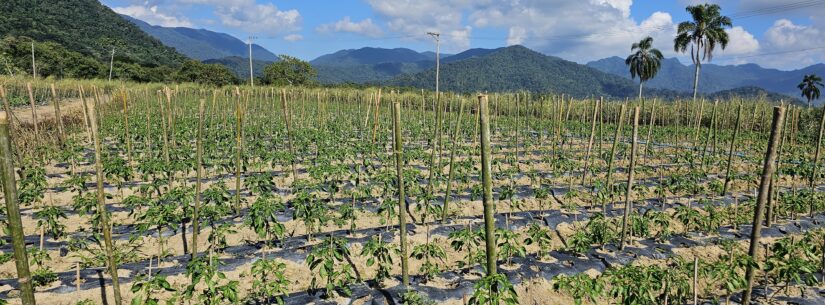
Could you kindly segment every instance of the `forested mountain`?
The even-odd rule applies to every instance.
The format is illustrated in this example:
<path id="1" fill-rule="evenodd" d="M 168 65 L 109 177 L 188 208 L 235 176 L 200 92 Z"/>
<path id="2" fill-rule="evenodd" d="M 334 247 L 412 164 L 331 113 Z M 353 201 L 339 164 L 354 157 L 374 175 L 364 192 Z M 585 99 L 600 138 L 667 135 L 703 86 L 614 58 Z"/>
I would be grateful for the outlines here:
<path id="1" fill-rule="evenodd" d="M 96 0 L 2 0 L 0 6 L 0 36 L 29 37 L 37 41 L 52 42 L 62 45 L 67 49 L 93 58 L 99 61 L 108 61 L 112 48 L 116 48 L 115 61 L 133 63 L 149 67 L 164 65 L 171 66 L 178 66 L 185 60 L 184 56 L 146 34 L 135 25 L 125 20 L 113 11 Z"/>
<path id="2" fill-rule="evenodd" d="M 434 61 L 434 55 L 423 54 L 410 49 L 404 48 L 387 49 L 383 48 L 364 47 L 359 49 L 353 49 L 341 50 L 331 54 L 323 55 L 309 62 L 313 65 L 345 66 L 371 64 L 392 63 L 413 63 L 423 61 Z"/>
<path id="3" fill-rule="evenodd" d="M 151 36 L 159 40 L 165 45 L 174 48 L 179 52 L 191 58 L 203 61 L 210 59 L 219 59 L 233 56 L 247 58 L 249 52 L 247 43 L 239 39 L 227 34 L 201 29 L 195 29 L 183 27 L 164 27 L 151 25 L 145 22 L 128 16 L 122 15 L 123 18 L 134 24 Z M 259 45 L 253 43 L 252 48 L 252 55 L 253 59 L 265 61 L 273 61 L 277 60 L 277 56 Z"/>
<path id="4" fill-rule="evenodd" d="M 476 49 L 455 55 L 454 57 L 462 56 L 467 59 L 452 61 L 441 66 L 440 81 L 442 90 L 462 92 L 509 91 L 527 90 L 537 92 L 553 92 L 570 94 L 577 97 L 598 96 L 608 96 L 621 97 L 630 96 L 637 92 L 636 86 L 629 80 L 555 57 L 547 56 L 522 46 L 511 46 L 492 50 Z M 433 68 L 419 73 L 403 75 L 387 82 L 389 85 L 423 88 L 431 88 L 435 82 L 435 72 Z"/>
<path id="5" fill-rule="evenodd" d="M 418 52 L 405 48 L 397 48 L 393 49 L 365 47 L 366 48 L 342 50 L 318 57 L 310 62 L 318 72 L 318 82 L 325 84 L 348 83 L 365 83 L 385 81 L 402 74 L 419 72 L 435 66 L 436 52 Z M 440 54 L 442 61 L 452 54 Z"/>
<path id="6" fill-rule="evenodd" d="M 209 59 L 202 62 L 208 64 L 218 64 L 228 67 L 234 74 L 234 75 L 243 80 L 248 80 L 249 76 L 249 63 L 248 58 L 233 56 L 227 57 L 216 59 Z M 255 77 L 260 77 L 263 73 L 264 68 L 269 64 L 273 62 L 271 61 L 257 60 L 253 59 L 253 70 Z"/>
<path id="7" fill-rule="evenodd" d="M 759 87 L 768 91 L 793 96 L 799 96 L 799 92 L 796 86 L 802 79 L 804 75 L 814 73 L 820 75 L 825 75 L 825 64 L 813 65 L 799 70 L 785 71 L 774 69 L 763 68 L 755 64 L 727 65 L 703 64 L 700 71 L 699 90 L 706 93 L 743 87 Z M 691 91 L 693 85 L 694 65 L 683 65 L 676 57 L 663 60 L 661 69 L 656 77 L 646 83 L 646 87 L 676 90 L 681 91 Z M 588 63 L 587 65 L 605 72 L 621 76 L 626 78 L 630 78 L 629 70 L 624 63 L 624 59 L 617 57 L 611 57 Z"/>

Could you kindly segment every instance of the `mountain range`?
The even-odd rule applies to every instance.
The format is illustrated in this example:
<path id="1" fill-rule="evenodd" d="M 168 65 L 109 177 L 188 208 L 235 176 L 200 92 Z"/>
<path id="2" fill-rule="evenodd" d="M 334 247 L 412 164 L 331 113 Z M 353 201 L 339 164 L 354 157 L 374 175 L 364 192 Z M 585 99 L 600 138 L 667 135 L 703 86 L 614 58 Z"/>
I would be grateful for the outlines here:
<path id="1" fill-rule="evenodd" d="M 350 83 L 373 83 L 387 80 L 399 75 L 419 72 L 436 66 L 436 54 L 432 52 L 418 52 L 405 48 L 386 49 L 382 48 L 365 47 L 358 49 L 347 49 L 324 55 L 310 61 L 313 67 L 317 70 L 319 82 L 323 84 Z M 452 54 L 441 54 L 442 59 Z"/>
<path id="2" fill-rule="evenodd" d="M 787 71 L 765 68 L 755 64 L 731 65 L 719 65 L 705 63 L 700 67 L 699 91 L 705 93 L 714 92 L 742 87 L 758 87 L 769 91 L 796 97 L 801 94 L 796 87 L 806 74 L 825 75 L 825 64 L 818 64 L 795 70 Z M 682 91 L 693 91 L 694 65 L 685 65 L 675 58 L 667 58 L 662 61 L 661 68 L 656 77 L 645 83 L 645 88 L 655 88 Z M 587 66 L 609 73 L 621 76 L 630 79 L 631 77 L 627 66 L 621 57 L 611 57 L 587 63 Z"/>
<path id="3" fill-rule="evenodd" d="M 157 39 L 167 46 L 174 48 L 179 52 L 191 58 L 201 61 L 213 59 L 219 59 L 227 57 L 236 57 L 249 58 L 249 48 L 247 43 L 239 39 L 227 34 L 201 29 L 195 29 L 183 27 L 166 27 L 151 25 L 145 22 L 125 15 L 120 15 L 126 20 L 134 24 L 147 34 Z M 277 56 L 259 45 L 253 43 L 252 48 L 252 58 L 257 60 L 273 62 L 277 60 Z"/>

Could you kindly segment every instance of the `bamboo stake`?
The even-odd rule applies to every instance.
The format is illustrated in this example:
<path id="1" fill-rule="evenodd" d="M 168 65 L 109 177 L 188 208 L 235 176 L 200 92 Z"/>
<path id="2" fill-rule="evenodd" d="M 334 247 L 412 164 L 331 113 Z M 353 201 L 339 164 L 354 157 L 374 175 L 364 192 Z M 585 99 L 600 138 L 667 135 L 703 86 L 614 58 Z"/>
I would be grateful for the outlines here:
<path id="1" fill-rule="evenodd" d="M 764 215 L 764 210 L 768 197 L 768 188 L 774 171 L 778 144 L 783 127 L 782 123 L 786 110 L 782 107 L 773 107 L 773 119 L 769 142 L 763 165 L 763 169 L 760 184 L 756 207 L 755 207 L 749 251 L 749 256 L 759 265 L 757 253 L 759 247 L 759 243 Z M 755 272 L 754 265 L 749 264 L 746 273 L 747 286 L 743 294 L 743 300 L 742 304 L 750 304 L 753 284 Z"/>
<path id="2" fill-rule="evenodd" d="M 281 94 L 282 98 L 281 99 L 283 111 L 284 118 L 287 131 L 288 148 L 290 152 L 291 156 L 291 164 L 293 175 L 293 184 L 298 180 L 298 175 L 295 162 L 296 156 L 292 140 L 291 114 L 288 105 L 287 98 L 286 89 L 282 89 Z"/>
<path id="3" fill-rule="evenodd" d="M 394 144 L 394 152 L 396 164 L 399 199 L 398 197 L 399 211 L 398 215 L 399 219 L 400 252 L 402 267 L 402 282 L 404 287 L 409 286 L 409 278 L 407 254 L 407 248 L 406 215 L 403 210 L 406 210 L 406 202 L 403 172 L 403 140 L 402 138 L 400 116 L 401 107 L 399 102 L 395 102 L 393 110 Z"/>
<path id="4" fill-rule="evenodd" d="M 584 185 L 586 180 L 590 158 L 591 153 L 595 138 L 596 125 L 597 121 L 597 117 L 603 98 L 600 96 L 600 100 L 596 100 L 594 104 L 593 111 L 591 127 L 590 135 L 588 145 L 586 151 L 583 170 L 581 183 Z"/>
<path id="5" fill-rule="evenodd" d="M 104 241 L 110 276 L 112 280 L 112 284 L 114 292 L 115 304 L 122 304 L 121 292 L 114 253 L 114 246 L 112 240 L 111 227 L 109 224 L 109 216 L 105 202 L 104 185 L 105 181 L 103 171 L 101 155 L 102 150 L 98 133 L 98 127 L 96 115 L 96 108 L 92 106 L 89 113 L 95 152 L 95 169 L 97 177 L 97 190 L 98 212 L 100 215 L 100 221 L 104 237 Z"/>
<path id="6" fill-rule="evenodd" d="M 492 194 L 491 163 L 491 152 L 490 139 L 489 118 L 488 99 L 486 95 L 478 95 L 479 105 L 481 132 L 481 175 L 483 187 L 483 200 L 485 228 L 486 252 L 486 269 L 488 276 L 496 274 L 496 245 L 494 233 L 495 226 L 494 211 L 494 204 Z"/>
<path id="7" fill-rule="evenodd" d="M 127 153 L 127 160 L 130 167 L 132 163 L 132 147 L 129 129 L 128 111 L 127 94 L 124 88 L 121 95 L 122 99 L 124 125 L 123 123 L 124 128 L 126 145 Z"/>
<path id="8" fill-rule="evenodd" d="M 27 89 L 29 98 L 34 128 L 34 141 L 36 146 L 38 142 L 39 132 L 39 127 L 37 113 L 35 107 L 35 101 L 33 92 L 32 87 L 30 82 L 27 82 Z"/>
<path id="9" fill-rule="evenodd" d="M 613 143 L 608 161 L 608 169 L 605 188 L 606 187 L 610 194 L 610 201 L 612 201 L 612 189 L 613 189 L 611 184 L 612 180 L 612 175 L 616 150 L 621 136 L 622 126 L 626 109 L 626 105 L 622 103 L 620 110 L 615 134 Z M 607 216 L 606 202 L 603 202 L 602 212 Z"/>
<path id="10" fill-rule="evenodd" d="M 12 242 L 15 263 L 21 294 L 21 300 L 23 305 L 32 305 L 36 304 L 34 294 L 34 290 L 32 285 L 21 217 L 18 200 L 17 186 L 15 176 L 13 160 L 13 154 L 7 112 L 0 114 L 0 162 L 0 174 L 2 174 L 2 182 L 6 208 L 7 220 Z"/>
<path id="11" fill-rule="evenodd" d="M 449 171 L 445 194 L 444 201 L 442 208 L 442 216 L 441 223 L 445 222 L 448 215 L 449 203 L 450 198 L 452 189 L 452 183 L 455 169 L 454 166 L 455 153 L 457 149 L 457 140 L 459 136 L 462 116 L 464 108 L 464 103 L 459 103 L 459 110 L 455 124 L 453 137 L 450 152 L 449 167 Z"/>
<path id="12" fill-rule="evenodd" d="M 632 190 L 634 179 L 635 164 L 638 136 L 639 115 L 640 111 L 638 106 L 634 108 L 633 131 L 630 158 L 630 163 L 629 165 L 626 195 L 624 213 L 622 224 L 621 240 L 619 249 L 623 251 L 625 244 L 628 218 L 631 211 L 632 199 Z"/>
<path id="13" fill-rule="evenodd" d="M 825 131 L 825 108 L 824 108 L 820 123 L 820 127 L 817 139 L 815 154 L 813 160 L 813 166 L 812 173 L 809 180 L 809 187 L 811 192 L 810 201 L 809 212 L 810 216 L 813 216 L 814 208 L 814 200 L 816 196 L 812 196 L 815 194 L 815 188 L 816 178 L 818 174 L 818 161 L 820 157 L 821 153 L 821 145 L 823 138 L 823 134 Z"/>
<path id="14" fill-rule="evenodd" d="M 736 139 L 739 132 L 741 121 L 742 108 L 742 104 L 739 104 L 737 111 L 736 124 L 734 127 L 734 131 L 730 146 L 726 168 L 725 181 L 724 179 L 723 189 L 720 196 L 724 196 L 728 189 L 731 181 L 731 168 L 734 151 L 736 143 Z"/>
<path id="15" fill-rule="evenodd" d="M 65 138 L 64 132 L 64 128 L 62 118 L 60 107 L 60 103 L 59 98 L 56 92 L 55 85 L 51 83 L 51 89 L 53 100 L 55 115 L 55 120 L 58 130 L 58 138 L 59 146 L 63 146 Z"/>
<path id="16" fill-rule="evenodd" d="M 196 149 L 196 177 L 195 200 L 193 212 L 193 222 L 192 245 L 191 250 L 192 248 L 191 258 L 193 259 L 197 257 L 198 249 L 199 219 L 199 213 L 201 201 L 202 174 L 203 136 L 203 129 L 204 113 L 205 99 L 200 99 L 198 128 L 197 132 Z"/>

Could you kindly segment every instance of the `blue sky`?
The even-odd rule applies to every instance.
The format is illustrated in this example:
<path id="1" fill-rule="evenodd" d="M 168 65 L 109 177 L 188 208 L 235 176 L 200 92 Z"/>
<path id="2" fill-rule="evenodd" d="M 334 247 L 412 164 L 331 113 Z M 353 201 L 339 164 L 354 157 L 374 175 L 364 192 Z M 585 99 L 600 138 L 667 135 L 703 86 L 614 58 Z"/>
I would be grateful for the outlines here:
<path id="1" fill-rule="evenodd" d="M 677 57 L 684 62 L 690 62 L 686 55 L 674 53 L 672 45 L 676 24 L 689 19 L 684 6 L 706 2 L 693 0 L 419 0 L 115 0 L 101 0 L 105 4 L 118 12 L 138 18 L 155 25 L 201 28 L 227 33 L 242 39 L 254 34 L 257 43 L 277 54 L 287 54 L 308 60 L 334 51 L 368 46 L 389 48 L 404 47 L 420 51 L 435 50 L 434 42 L 424 33 L 434 31 L 442 33 L 442 53 L 455 53 L 471 48 L 490 48 L 521 44 L 541 52 L 582 63 L 610 56 L 627 56 L 631 43 L 647 36 L 654 37 L 654 45 L 670 57 Z M 713 0 L 722 6 L 723 14 L 733 17 L 734 27 L 728 30 L 731 42 L 727 49 L 716 51 L 713 62 L 721 64 L 756 63 L 770 68 L 793 69 L 825 61 L 825 0 Z"/>

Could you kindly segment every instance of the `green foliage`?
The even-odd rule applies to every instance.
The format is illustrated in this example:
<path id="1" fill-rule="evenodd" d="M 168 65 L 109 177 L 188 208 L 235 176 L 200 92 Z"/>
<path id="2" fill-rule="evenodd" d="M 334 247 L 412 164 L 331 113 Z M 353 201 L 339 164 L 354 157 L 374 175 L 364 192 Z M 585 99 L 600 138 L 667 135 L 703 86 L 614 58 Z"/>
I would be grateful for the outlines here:
<path id="1" fill-rule="evenodd" d="M 510 282 L 506 275 L 500 273 L 486 276 L 475 284 L 473 295 L 468 302 L 469 305 L 514 305 L 519 304 L 518 300 L 518 296 L 513 286 Z"/>
<path id="2" fill-rule="evenodd" d="M 32 279 L 32 284 L 36 287 L 41 287 L 46 286 L 53 282 L 58 280 L 58 275 L 52 270 L 48 267 L 43 267 L 45 268 L 40 268 L 31 273 Z"/>
<path id="3" fill-rule="evenodd" d="M 436 275 L 441 272 L 441 264 L 445 263 L 446 258 L 447 258 L 445 250 L 435 242 L 429 242 L 424 244 L 420 244 L 413 247 L 410 257 L 414 258 L 418 260 L 424 260 L 418 272 L 422 273 L 425 282 L 432 278 Z"/>
<path id="4" fill-rule="evenodd" d="M 280 305 L 284 304 L 283 296 L 288 295 L 289 291 L 288 286 L 289 282 L 284 275 L 286 265 L 273 259 L 259 259 L 253 263 L 251 271 L 254 278 L 252 286 L 253 295 L 259 300 L 264 300 L 264 304 L 271 304 L 270 300 L 274 298 L 276 304 Z"/>
<path id="5" fill-rule="evenodd" d="M 280 86 L 289 85 L 310 85 L 314 84 L 317 73 L 313 67 L 307 62 L 291 56 L 285 55 L 279 55 L 279 60 L 268 65 L 264 69 L 262 80 L 265 84 Z"/>
<path id="6" fill-rule="evenodd" d="M 549 256 L 549 252 L 551 251 L 551 242 L 552 240 L 550 230 L 539 225 L 534 223 L 535 224 L 531 224 L 527 231 L 527 236 L 524 240 L 524 245 L 529 245 L 536 244 L 539 249 L 536 254 L 539 259 Z"/>
<path id="7" fill-rule="evenodd" d="M 61 223 L 61 219 L 67 219 L 65 212 L 60 208 L 53 206 L 47 206 L 40 209 L 34 213 L 34 217 L 38 218 L 37 227 L 41 229 L 46 233 L 51 235 L 56 240 L 64 236 L 66 227 L 65 225 Z"/>
<path id="8" fill-rule="evenodd" d="M 207 257 L 196 257 L 187 264 L 186 269 L 186 275 L 190 278 L 190 283 L 183 292 L 183 296 L 189 300 L 196 299 L 201 304 L 208 305 L 230 303 L 235 303 L 239 302 L 238 291 L 239 282 L 235 280 L 228 280 L 225 274 L 217 270 L 217 266 L 222 262 L 216 258 L 212 258 L 211 263 Z"/>
<path id="9" fill-rule="evenodd" d="M 283 205 L 279 198 L 262 196 L 257 198 L 255 202 L 250 207 L 244 223 L 252 228 L 257 234 L 259 238 L 269 238 L 274 237 L 279 239 L 282 238 L 285 232 L 285 227 L 277 219 L 277 211 L 284 209 Z"/>
<path id="10" fill-rule="evenodd" d="M 190 60 L 185 62 L 184 62 L 174 75 L 174 80 L 180 82 L 192 82 L 212 86 L 220 87 L 238 83 L 239 82 L 233 72 L 223 65 L 215 64 L 207 64 L 196 61 Z"/>
<path id="11" fill-rule="evenodd" d="M 307 257 L 306 262 L 313 273 L 313 277 L 310 284 L 311 289 L 318 289 L 319 285 L 318 278 L 325 282 L 324 288 L 327 297 L 332 297 L 336 290 L 341 292 L 342 295 L 347 296 L 351 295 L 351 290 L 348 285 L 354 280 L 352 265 L 347 261 L 349 256 L 349 250 L 347 246 L 347 240 L 339 237 L 329 236 L 319 244 L 313 248 L 313 250 Z"/>
<path id="12" fill-rule="evenodd" d="M 378 268 L 375 280 L 379 283 L 391 276 L 390 272 L 394 264 L 393 261 L 393 256 L 400 256 L 400 250 L 396 244 L 383 242 L 380 237 L 373 236 L 368 242 L 364 244 L 363 248 L 360 255 L 367 257 L 366 266 L 371 267 L 377 263 Z"/>
<path id="13" fill-rule="evenodd" d="M 403 305 L 435 305 L 438 304 L 434 301 L 421 294 L 416 291 L 408 291 L 400 294 L 400 303 Z"/>
<path id="14" fill-rule="evenodd" d="M 148 305 L 156 305 L 160 304 L 159 294 L 166 292 L 171 292 L 176 291 L 166 279 L 166 277 L 161 275 L 148 276 L 141 274 L 132 282 L 131 292 L 134 294 L 130 305 L 139 305 L 143 304 Z M 170 305 L 175 304 L 174 299 L 166 300 L 165 304 Z"/>
<path id="15" fill-rule="evenodd" d="M 557 276 L 554 278 L 553 289 L 556 291 L 562 291 L 572 296 L 576 305 L 581 305 L 585 300 L 593 304 L 597 304 L 597 299 L 603 295 L 605 291 L 604 283 L 598 278 L 592 278 L 586 274 L 580 273 L 572 276 L 562 275 Z"/>
<path id="16" fill-rule="evenodd" d="M 39 41 L 51 41 L 64 46 L 68 49 L 98 60 L 108 62 L 112 47 L 116 49 L 115 60 L 119 62 L 134 63 L 149 67 L 164 65 L 174 65 L 182 61 L 184 57 L 171 48 L 162 45 L 159 41 L 152 38 L 109 8 L 96 1 L 87 0 L 41 1 L 10 0 L 0 3 L 0 11 L 5 12 L 0 18 L 0 33 L 11 36 L 27 36 Z"/>

